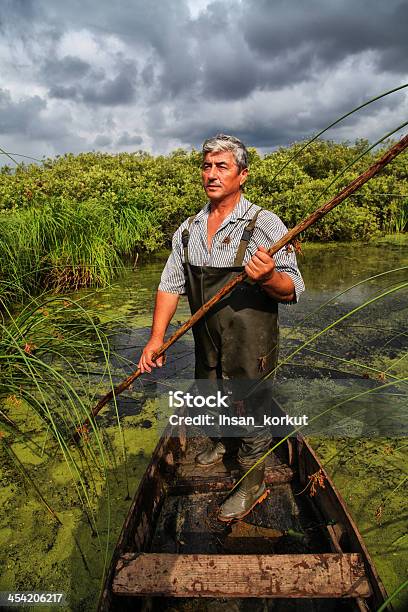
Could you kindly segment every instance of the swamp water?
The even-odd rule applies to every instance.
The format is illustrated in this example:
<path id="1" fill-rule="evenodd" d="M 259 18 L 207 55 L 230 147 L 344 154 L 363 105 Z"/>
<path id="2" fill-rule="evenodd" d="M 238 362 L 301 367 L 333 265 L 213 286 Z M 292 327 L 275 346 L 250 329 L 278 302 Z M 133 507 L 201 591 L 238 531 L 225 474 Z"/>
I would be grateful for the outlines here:
<path id="1" fill-rule="evenodd" d="M 104 564 L 109 560 L 132 497 L 160 434 L 156 426 L 156 407 L 152 392 L 158 388 L 165 391 L 173 378 L 190 379 L 193 375 L 193 342 L 190 332 L 168 351 L 166 367 L 140 379 L 116 402 L 124 432 L 119 434 L 114 407 L 104 408 L 99 418 L 105 449 L 104 466 L 91 469 L 85 483 L 95 522 L 92 529 L 79 502 L 70 472 L 58 453 L 44 454 L 31 445 L 21 442 L 13 444 L 13 449 L 41 490 L 47 502 L 58 516 L 60 523 L 49 513 L 34 491 L 7 458 L 2 456 L 0 535 L 0 590 L 42 590 L 66 592 L 69 610 L 95 610 Z M 298 260 L 307 289 L 297 306 L 280 306 L 281 344 L 281 366 L 277 373 L 277 380 L 307 381 L 308 389 L 335 391 L 338 380 L 368 380 L 382 385 L 408 376 L 407 342 L 408 288 L 391 291 L 408 280 L 408 240 L 397 236 L 369 245 L 357 243 L 345 244 L 306 245 Z M 402 432 L 399 437 L 346 437 L 334 439 L 322 436 L 313 440 L 314 446 L 342 494 L 364 538 L 389 594 L 407 578 L 408 539 L 406 498 L 408 443 Z M 112 377 L 115 383 L 129 374 L 148 337 L 155 292 L 164 260 L 162 256 L 142 264 L 108 289 L 80 292 L 73 297 L 94 311 L 102 323 L 121 320 L 112 338 Z M 387 400 L 392 409 L 400 410 L 406 395 L 406 382 L 393 387 Z M 27 431 L 36 431 L 36 420 L 16 407 L 10 409 L 10 416 L 23 422 Z M 103 364 L 96 362 L 91 373 L 99 396 L 109 388 L 106 375 L 99 389 Z M 370 300 L 374 301 L 316 338 L 295 354 L 297 349 L 332 323 Z M 175 326 L 189 318 L 188 305 L 183 297 L 173 321 Z M 406 590 L 394 601 L 395 610 L 408 609 L 408 594 Z M 93 458 L 86 452 L 78 460 L 86 469 Z M 364 279 L 390 270 L 394 271 L 362 284 L 356 284 Z M 46 449 L 46 437 L 39 435 L 35 442 Z M 374 297 L 388 291 L 387 295 L 375 301 Z M 353 284 L 357 286 L 339 295 Z"/>

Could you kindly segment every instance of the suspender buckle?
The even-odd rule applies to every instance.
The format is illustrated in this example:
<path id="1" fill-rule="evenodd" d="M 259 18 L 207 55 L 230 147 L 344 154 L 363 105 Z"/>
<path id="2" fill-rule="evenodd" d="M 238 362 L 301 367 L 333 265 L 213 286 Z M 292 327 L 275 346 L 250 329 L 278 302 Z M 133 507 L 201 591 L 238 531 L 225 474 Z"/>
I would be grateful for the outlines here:
<path id="1" fill-rule="evenodd" d="M 251 230 L 246 227 L 243 232 L 242 234 L 241 241 L 249 242 L 251 238 L 253 231 L 254 230 Z"/>

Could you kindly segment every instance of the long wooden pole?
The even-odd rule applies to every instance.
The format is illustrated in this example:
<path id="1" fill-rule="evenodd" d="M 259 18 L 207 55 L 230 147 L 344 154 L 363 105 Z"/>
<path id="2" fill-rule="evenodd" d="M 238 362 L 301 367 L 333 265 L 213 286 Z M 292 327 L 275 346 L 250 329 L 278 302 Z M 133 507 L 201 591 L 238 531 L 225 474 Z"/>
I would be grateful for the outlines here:
<path id="1" fill-rule="evenodd" d="M 379 160 L 342 190 L 336 196 L 319 208 L 289 231 L 269 249 L 268 253 L 272 256 L 296 237 L 359 189 L 369 180 L 377 174 L 398 155 L 408 147 L 408 134 L 386 152 Z M 156 361 L 162 355 L 218 302 L 238 284 L 247 278 L 247 274 L 243 272 L 232 279 L 207 302 L 162 345 L 152 356 L 152 360 Z M 92 417 L 96 416 L 99 412 L 113 397 L 117 396 L 130 386 L 134 380 L 140 376 L 141 372 L 139 368 L 99 400 L 92 411 Z M 88 418 L 77 431 L 79 436 L 82 429 L 90 424 Z"/>

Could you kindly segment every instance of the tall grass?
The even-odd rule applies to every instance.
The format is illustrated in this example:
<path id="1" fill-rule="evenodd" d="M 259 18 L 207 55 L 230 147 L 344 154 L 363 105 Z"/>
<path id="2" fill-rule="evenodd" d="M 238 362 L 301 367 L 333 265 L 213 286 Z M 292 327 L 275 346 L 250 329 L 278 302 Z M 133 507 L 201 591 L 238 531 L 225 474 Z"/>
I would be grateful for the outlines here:
<path id="1" fill-rule="evenodd" d="M 110 522 L 110 497 L 108 473 L 112 466 L 112 459 L 104 437 L 96 423 L 91 424 L 93 435 L 89 436 L 87 431 L 81 431 L 83 443 L 79 446 L 70 444 L 70 434 L 88 417 L 90 408 L 101 386 L 112 385 L 109 367 L 110 353 L 108 332 L 95 323 L 94 318 L 79 303 L 65 298 L 44 296 L 30 301 L 18 312 L 11 312 L 3 302 L 3 314 L 0 325 L 0 449 L 16 474 L 20 474 L 58 524 L 62 524 L 57 511 L 47 499 L 44 482 L 33 472 L 31 463 L 25 464 L 26 448 L 45 466 L 57 458 L 65 464 L 69 478 L 71 493 L 82 510 L 93 533 L 97 536 L 106 567 L 109 542 Z M 106 542 L 101 541 L 96 514 L 100 498 L 101 481 L 105 487 L 106 507 Z M 109 375 L 97 381 L 90 370 L 95 359 L 102 363 Z M 79 369 L 83 372 L 80 378 L 77 373 Z M 121 451 L 126 456 L 124 446 Z"/>
<path id="2" fill-rule="evenodd" d="M 123 256 L 134 257 L 139 247 L 145 242 L 145 247 L 157 247 L 157 241 L 154 237 L 155 216 L 151 211 L 140 211 L 130 205 L 118 212 L 109 204 L 95 200 L 78 203 L 68 201 L 62 198 L 54 198 L 40 207 L 30 207 L 0 215 L 1 289 L 0 297 L 8 304 L 14 298 L 25 299 L 41 287 L 59 292 L 78 289 L 85 286 L 107 285 L 124 267 Z"/>

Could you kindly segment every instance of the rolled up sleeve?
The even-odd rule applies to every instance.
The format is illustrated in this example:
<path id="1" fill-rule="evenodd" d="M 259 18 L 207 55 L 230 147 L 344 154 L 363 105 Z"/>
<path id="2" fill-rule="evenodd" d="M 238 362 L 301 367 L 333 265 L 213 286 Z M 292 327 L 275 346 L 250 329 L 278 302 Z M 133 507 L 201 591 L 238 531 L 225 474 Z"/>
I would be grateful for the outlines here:
<path id="1" fill-rule="evenodd" d="M 169 293 L 181 294 L 185 294 L 185 280 L 183 266 L 182 244 L 181 237 L 181 228 L 179 228 L 172 237 L 172 249 L 162 273 L 160 282 L 158 288 L 158 290 Z"/>
<path id="2" fill-rule="evenodd" d="M 284 272 L 290 276 L 294 284 L 295 294 L 295 299 L 289 302 L 284 302 L 285 306 L 297 303 L 300 296 L 305 290 L 305 285 L 297 264 L 296 256 L 293 246 L 289 244 L 277 252 L 274 256 L 277 272 Z M 284 224 L 278 216 L 270 211 L 262 211 L 263 215 L 263 230 L 269 240 L 269 248 L 286 234 L 288 230 Z"/>

